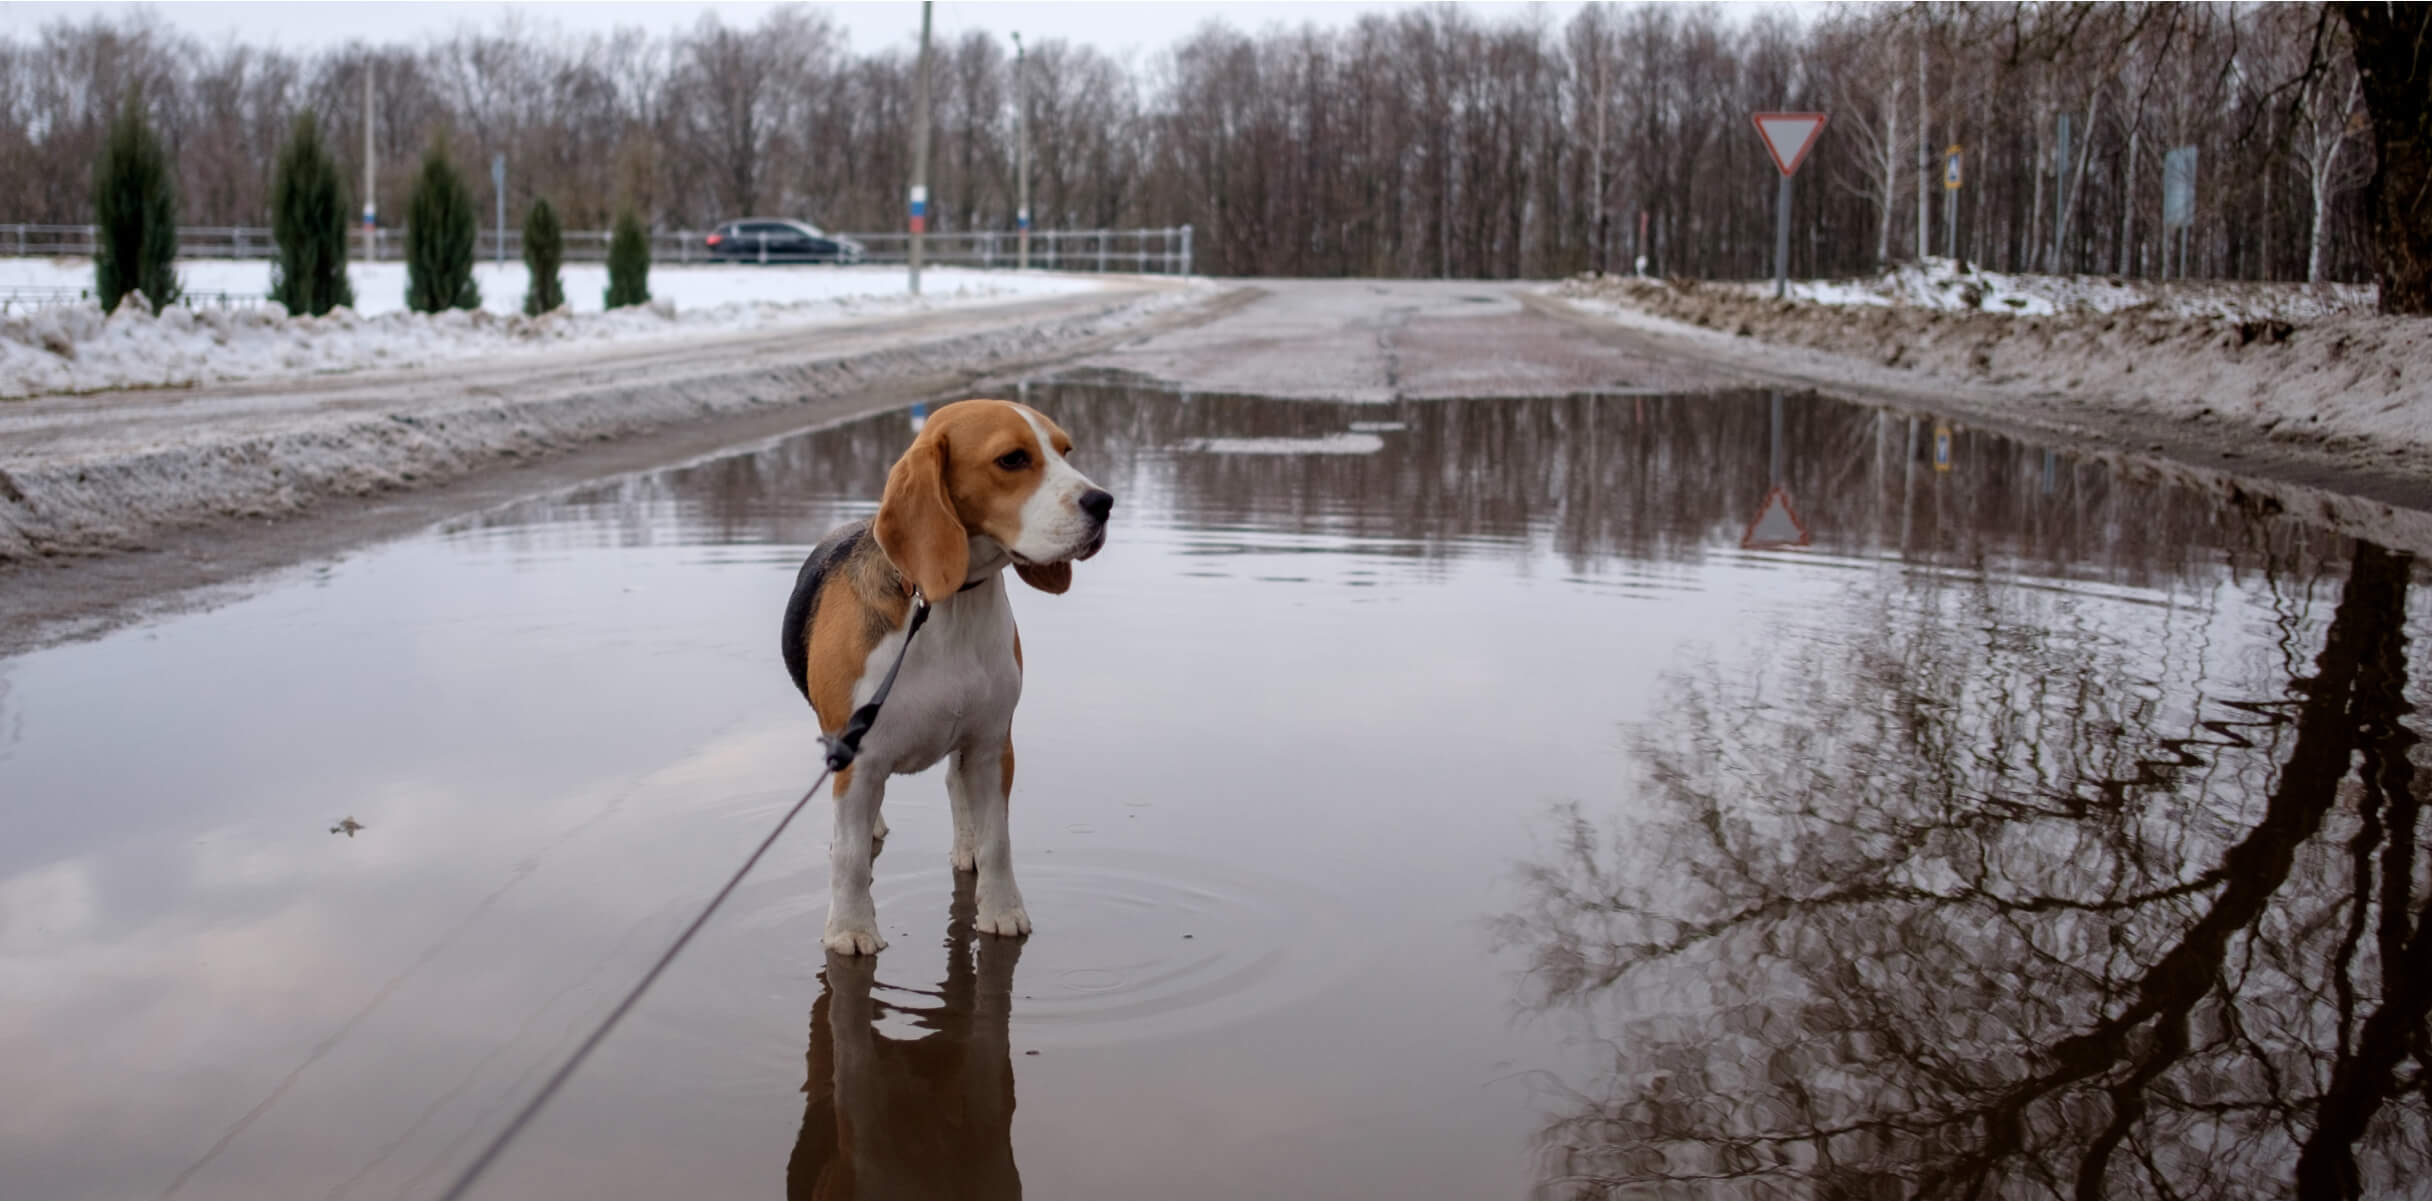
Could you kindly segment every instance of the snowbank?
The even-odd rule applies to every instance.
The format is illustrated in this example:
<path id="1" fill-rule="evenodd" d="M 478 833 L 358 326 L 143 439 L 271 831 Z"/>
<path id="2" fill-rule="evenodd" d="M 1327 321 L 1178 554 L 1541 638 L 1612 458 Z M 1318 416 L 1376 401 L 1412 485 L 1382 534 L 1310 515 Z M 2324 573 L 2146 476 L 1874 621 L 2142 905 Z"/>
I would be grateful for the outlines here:
<path id="1" fill-rule="evenodd" d="M 1911 307 L 1938 311 L 2043 316 L 2065 313 L 2112 313 L 2141 310 L 2158 315 L 2236 320 L 2271 319 L 2297 321 L 2373 310 L 2378 298 L 2374 285 L 2338 284 L 2312 285 L 2198 281 L 2159 282 L 2107 276 L 2010 274 L 1977 270 L 1949 259 L 1931 258 L 1920 264 L 1903 264 L 1880 275 L 1864 279 L 1790 281 L 1787 290 L 1790 299 L 1831 306 Z M 1771 282 L 1707 284 L 1704 286 L 1737 290 L 1757 299 L 1772 299 Z"/>
<path id="2" fill-rule="evenodd" d="M 804 325 L 1099 289 L 1117 281 L 1110 277 L 941 269 L 924 272 L 922 297 L 906 296 L 904 272 L 889 268 L 663 267 L 651 272 L 651 306 L 602 312 L 605 268 L 589 264 L 570 265 L 563 274 L 571 309 L 529 319 L 518 312 L 526 277 L 520 264 L 482 272 L 483 309 L 425 316 L 402 310 L 403 266 L 383 262 L 350 268 L 361 310 L 337 310 L 321 318 L 289 318 L 274 306 L 170 308 L 156 318 L 129 305 L 106 317 L 90 303 L 0 315 L 0 399 L 135 387 L 179 386 L 379 367 L 409 367 L 557 347 Z M 258 292 L 268 288 L 268 263 L 199 261 L 180 264 L 182 281 L 189 289 Z M 91 267 L 80 260 L 0 259 L 0 287 L 89 285 Z"/>
<path id="3" fill-rule="evenodd" d="M 1008 370 L 1106 346 L 1162 315 L 1183 312 L 1216 294 L 1207 285 L 1175 282 L 1032 300 L 973 312 L 949 322 L 914 320 L 869 322 L 824 338 L 796 338 L 790 330 L 616 351 L 488 359 L 399 375 L 288 384 L 258 392 L 227 389 L 198 404 L 185 397 L 51 398 L 0 407 L 0 563 L 50 556 L 91 554 L 143 544 L 159 530 L 217 518 L 281 516 L 310 509 L 327 498 L 430 486 L 486 467 L 679 425 L 691 429 L 730 418 L 859 412 L 891 395 L 945 389 L 982 372 Z M 457 314 L 442 324 L 499 327 L 498 319 Z M 160 325 L 207 321 L 169 316 Z"/>
<path id="4" fill-rule="evenodd" d="M 902 267 L 865 267 L 654 264 L 648 277 L 652 298 L 673 301 L 680 311 L 712 308 L 720 304 L 758 302 L 780 305 L 899 295 L 905 291 L 906 275 Z M 924 292 L 942 297 L 969 290 L 999 296 L 1055 294 L 1093 286 L 1093 276 L 1035 272 L 992 272 L 961 268 L 931 268 L 924 271 Z M 191 291 L 266 298 L 271 286 L 272 263 L 268 260 L 195 260 L 181 260 L 177 266 L 181 285 Z M 21 287 L 91 289 L 95 274 L 90 258 L 0 258 L 0 292 Z M 356 314 L 371 318 L 404 311 L 406 270 L 401 262 L 350 263 Z M 529 275 L 518 260 L 498 267 L 485 259 L 474 268 L 484 310 L 503 316 L 520 315 Z M 561 267 L 560 278 L 569 306 L 577 313 L 603 312 L 607 270 L 603 263 L 569 263 Z"/>
<path id="5" fill-rule="evenodd" d="M 2432 321 L 2350 310 L 2298 320 L 2307 289 L 2225 285 L 2149 288 L 2145 303 L 2105 311 L 2088 299 L 2079 307 L 2046 314 L 1977 311 L 1887 299 L 1842 302 L 1774 299 L 1749 285 L 1582 278 L 1554 286 L 1551 293 L 1574 308 L 1653 333 L 1687 336 L 1718 358 L 1766 363 L 1768 370 L 1862 391 L 1942 392 L 1958 407 L 1974 405 L 2022 422 L 2067 425 L 2090 420 L 2127 430 L 2156 420 L 2204 426 L 2222 458 L 2243 457 L 2261 441 L 2343 464 L 2432 472 Z M 2071 281 L 2024 282 L 2020 291 L 2062 297 Z"/>

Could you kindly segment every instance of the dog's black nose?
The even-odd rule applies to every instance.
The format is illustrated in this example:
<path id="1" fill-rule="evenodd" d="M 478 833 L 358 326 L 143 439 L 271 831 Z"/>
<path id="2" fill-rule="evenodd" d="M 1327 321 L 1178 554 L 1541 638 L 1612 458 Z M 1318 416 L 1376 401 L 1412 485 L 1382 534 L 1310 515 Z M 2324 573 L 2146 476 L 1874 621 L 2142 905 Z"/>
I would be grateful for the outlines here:
<path id="1" fill-rule="evenodd" d="M 1077 503 L 1083 511 L 1099 522 L 1106 522 L 1114 504 L 1114 497 L 1107 491 L 1096 489 L 1091 489 L 1080 496 Z"/>

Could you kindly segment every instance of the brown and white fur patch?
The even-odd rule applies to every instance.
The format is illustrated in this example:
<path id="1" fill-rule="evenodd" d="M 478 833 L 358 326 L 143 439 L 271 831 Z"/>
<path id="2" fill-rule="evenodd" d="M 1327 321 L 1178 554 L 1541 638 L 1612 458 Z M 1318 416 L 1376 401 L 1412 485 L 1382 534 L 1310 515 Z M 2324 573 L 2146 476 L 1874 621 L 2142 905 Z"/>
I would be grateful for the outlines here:
<path id="1" fill-rule="evenodd" d="M 954 824 L 953 867 L 977 873 L 977 930 L 994 935 L 1023 935 L 1032 928 L 1012 868 L 1006 809 L 1015 769 L 1010 725 L 1023 683 L 1019 642 L 1002 573 L 1009 565 L 1027 584 L 1053 594 L 1069 589 L 1073 564 L 1102 547 L 1113 498 L 1069 465 L 1070 437 L 1042 412 L 1002 400 L 970 400 L 937 409 L 893 468 L 876 517 L 832 530 L 803 565 L 784 619 L 783 652 L 791 678 L 813 706 L 823 731 L 833 735 L 872 694 L 901 650 L 915 588 L 932 606 L 879 718 L 864 738 L 856 762 L 836 778 L 830 911 L 823 942 L 841 954 L 871 954 L 884 947 L 869 890 L 873 856 L 886 831 L 879 812 L 887 779 L 945 763 Z"/>

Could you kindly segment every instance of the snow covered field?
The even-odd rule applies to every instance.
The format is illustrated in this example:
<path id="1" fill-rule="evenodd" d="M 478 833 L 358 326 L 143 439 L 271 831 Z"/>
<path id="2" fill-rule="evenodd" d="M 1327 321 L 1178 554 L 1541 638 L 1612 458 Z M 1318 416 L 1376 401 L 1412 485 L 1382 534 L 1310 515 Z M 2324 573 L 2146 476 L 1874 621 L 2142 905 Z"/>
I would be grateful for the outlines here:
<path id="1" fill-rule="evenodd" d="M 106 318 L 90 303 L 0 314 L 0 398 L 133 387 L 188 385 L 296 374 L 404 367 L 587 343 L 706 334 L 825 322 L 1099 289 L 1118 281 L 1108 277 L 943 268 L 924 271 L 922 297 L 907 296 L 903 269 L 886 267 L 660 266 L 650 271 L 651 306 L 603 313 L 604 264 L 570 264 L 560 273 L 570 310 L 531 319 L 520 315 L 527 278 L 521 263 L 478 267 L 482 309 L 425 316 L 404 311 L 404 265 L 382 261 L 349 268 L 358 306 L 319 318 L 289 318 L 275 306 L 172 308 L 156 318 L 127 306 Z M 180 263 L 181 283 L 191 290 L 256 294 L 268 291 L 270 266 L 266 260 L 197 260 Z M 0 258 L 0 294 L 11 288 L 91 287 L 90 260 Z"/>
<path id="2" fill-rule="evenodd" d="M 1853 280 L 1790 280 L 1787 290 L 1790 299 L 1835 306 L 1909 307 L 1941 311 L 1972 311 L 2029 316 L 2074 312 L 2111 313 L 2137 309 L 2160 315 L 2241 320 L 2269 318 L 2297 321 L 2373 309 L 2377 294 L 2373 284 L 2307 285 L 2201 281 L 2157 282 L 2099 275 L 2037 275 L 1968 270 L 1948 258 L 1930 258 L 1919 264 L 1903 264 L 1878 276 Z M 1771 282 L 1715 285 L 1737 287 L 1765 298 L 1773 296 Z"/>

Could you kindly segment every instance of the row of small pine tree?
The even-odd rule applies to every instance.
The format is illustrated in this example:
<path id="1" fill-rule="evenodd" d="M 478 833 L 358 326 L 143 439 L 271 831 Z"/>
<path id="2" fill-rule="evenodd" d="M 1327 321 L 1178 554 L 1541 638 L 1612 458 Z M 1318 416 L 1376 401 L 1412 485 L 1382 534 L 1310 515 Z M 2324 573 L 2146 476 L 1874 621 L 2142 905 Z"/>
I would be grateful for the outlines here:
<path id="1" fill-rule="evenodd" d="M 114 311 L 128 294 L 139 292 L 157 311 L 181 295 L 175 271 L 177 198 L 174 171 L 132 92 L 115 120 L 96 167 L 96 292 L 105 311 Z M 270 296 L 294 315 L 319 315 L 354 302 L 347 275 L 349 201 L 340 173 L 321 136 L 317 119 L 310 112 L 299 114 L 276 162 L 271 191 L 273 236 L 278 248 Z M 477 307 L 481 301 L 473 273 L 479 227 L 472 195 L 451 160 L 443 137 L 426 153 L 409 201 L 406 236 L 407 306 L 418 313 Z M 534 203 L 523 224 L 524 257 L 531 280 L 523 311 L 533 315 L 554 311 L 566 303 L 559 275 L 563 234 L 553 208 L 542 198 Z M 629 208 L 619 214 L 610 244 L 605 305 L 610 309 L 648 302 L 649 243 L 638 218 Z"/>

